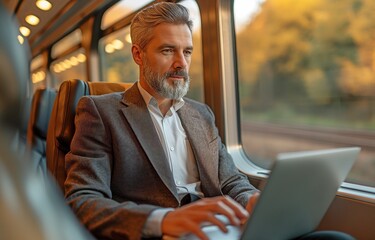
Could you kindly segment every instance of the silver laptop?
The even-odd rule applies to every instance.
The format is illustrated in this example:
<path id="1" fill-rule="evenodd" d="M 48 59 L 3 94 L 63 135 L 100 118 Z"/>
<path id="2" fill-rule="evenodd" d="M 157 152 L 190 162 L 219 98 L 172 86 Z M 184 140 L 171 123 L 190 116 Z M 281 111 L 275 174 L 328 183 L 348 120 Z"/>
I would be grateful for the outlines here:
<path id="1" fill-rule="evenodd" d="M 223 233 L 215 226 L 206 226 L 202 228 L 207 235 L 212 239 L 231 240 L 236 239 L 249 240 L 247 239 L 266 240 L 281 240 L 292 239 L 312 231 L 316 229 L 335 196 L 337 191 L 349 172 L 359 153 L 360 148 L 355 147 L 351 148 L 339 148 L 335 149 L 289 153 L 284 153 L 278 155 L 267 182 L 249 219 L 242 229 L 232 226 L 228 226 L 228 233 Z M 197 239 L 192 234 L 182 239 Z"/>

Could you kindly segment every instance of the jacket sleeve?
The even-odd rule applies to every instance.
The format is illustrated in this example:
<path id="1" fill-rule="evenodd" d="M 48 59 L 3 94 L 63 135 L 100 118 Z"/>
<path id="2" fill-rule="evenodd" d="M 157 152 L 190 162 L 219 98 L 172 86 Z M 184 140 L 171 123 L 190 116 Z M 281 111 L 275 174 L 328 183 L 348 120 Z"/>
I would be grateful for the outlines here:
<path id="1" fill-rule="evenodd" d="M 143 226 L 151 212 L 160 207 L 144 204 L 136 204 L 135 202 L 127 201 L 120 203 L 112 199 L 111 186 L 111 175 L 113 166 L 112 145 L 110 133 L 104 124 L 95 104 L 91 97 L 83 97 L 79 102 L 76 111 L 75 126 L 76 124 L 76 131 L 71 143 L 71 150 L 65 157 L 65 166 L 67 174 L 67 178 L 65 182 L 65 196 L 68 203 L 83 224 L 99 239 L 140 239 Z"/>
<path id="2" fill-rule="evenodd" d="M 220 166 L 219 167 L 219 175 L 222 193 L 229 196 L 239 203 L 245 208 L 251 195 L 259 191 L 254 186 L 250 184 L 249 180 L 246 175 L 240 172 L 235 165 L 232 158 L 228 152 L 222 142 L 219 151 L 220 158 L 219 161 Z"/>
<path id="3" fill-rule="evenodd" d="M 250 184 L 249 180 L 246 175 L 240 172 L 235 165 L 233 161 L 232 157 L 228 152 L 225 146 L 222 142 L 215 124 L 214 115 L 210 108 L 207 105 L 207 108 L 210 113 L 212 117 L 212 124 L 214 133 L 217 137 L 218 150 L 219 158 L 219 180 L 222 194 L 229 196 L 239 203 L 245 208 L 251 195 L 258 191 L 254 186 Z"/>

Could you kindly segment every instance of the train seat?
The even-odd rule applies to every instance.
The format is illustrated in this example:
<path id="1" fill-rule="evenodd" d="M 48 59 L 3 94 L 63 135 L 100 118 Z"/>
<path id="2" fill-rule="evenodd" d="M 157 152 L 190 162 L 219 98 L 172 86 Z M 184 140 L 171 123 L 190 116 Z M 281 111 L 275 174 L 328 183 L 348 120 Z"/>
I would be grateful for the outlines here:
<path id="1" fill-rule="evenodd" d="M 47 88 L 42 88 L 36 90 L 32 99 L 32 105 L 31 107 L 27 133 L 27 145 L 30 150 L 32 162 L 32 170 L 37 172 L 43 176 L 47 173 L 46 163 L 46 143 L 48 126 L 50 115 L 52 111 L 53 104 L 56 97 L 57 93 L 55 89 Z"/>
<path id="2" fill-rule="evenodd" d="M 56 98 L 54 104 L 49 124 L 49 127 L 47 135 L 47 168 L 49 171 L 55 178 L 62 191 L 64 191 L 64 183 L 66 178 L 65 165 L 65 156 L 70 150 L 70 144 L 75 131 L 74 119 L 75 117 L 75 112 L 78 101 L 82 96 L 89 95 L 99 95 L 114 92 L 120 92 L 125 90 L 133 84 L 125 83 L 95 82 L 88 82 L 75 79 L 73 80 L 64 81 L 61 85 Z"/>
<path id="3" fill-rule="evenodd" d="M 23 154 L 29 154 L 25 151 L 27 151 L 27 134 L 30 116 L 32 98 L 31 97 L 27 97 L 24 104 L 23 109 L 22 120 L 19 131 L 18 132 L 18 137 L 15 142 L 14 145 L 15 145 L 14 149 L 20 153 Z"/>

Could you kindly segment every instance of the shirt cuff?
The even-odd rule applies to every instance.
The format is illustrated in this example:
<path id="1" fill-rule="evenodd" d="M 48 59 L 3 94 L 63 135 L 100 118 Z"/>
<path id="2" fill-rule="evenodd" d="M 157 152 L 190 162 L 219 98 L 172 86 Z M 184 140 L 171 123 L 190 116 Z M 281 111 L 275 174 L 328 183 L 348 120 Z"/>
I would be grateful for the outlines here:
<path id="1" fill-rule="evenodd" d="M 142 236 L 146 238 L 151 237 L 161 237 L 162 235 L 161 227 L 161 223 L 165 215 L 169 212 L 175 210 L 172 208 L 165 208 L 161 209 L 153 210 L 147 219 L 142 231 Z"/>

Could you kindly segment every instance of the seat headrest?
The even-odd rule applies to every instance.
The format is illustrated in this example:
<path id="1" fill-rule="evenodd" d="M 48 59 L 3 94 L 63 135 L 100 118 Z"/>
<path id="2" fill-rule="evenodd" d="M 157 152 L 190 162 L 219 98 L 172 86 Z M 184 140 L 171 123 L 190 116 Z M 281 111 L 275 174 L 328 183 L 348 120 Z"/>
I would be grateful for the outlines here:
<path id="1" fill-rule="evenodd" d="M 54 104 L 52 115 L 52 119 L 54 127 L 54 136 L 57 141 L 58 146 L 66 151 L 69 151 L 70 143 L 74 133 L 75 128 L 74 123 L 75 113 L 75 109 L 80 98 L 85 95 L 89 94 L 89 90 L 86 82 L 81 80 L 73 79 L 74 80 L 64 81 L 60 86 L 57 97 Z"/>
<path id="2" fill-rule="evenodd" d="M 22 125 L 20 129 L 20 133 L 26 136 L 28 128 L 29 121 L 31 112 L 32 98 L 28 97 L 25 101 L 24 108 L 23 108 L 24 110 L 22 120 Z"/>
<path id="3" fill-rule="evenodd" d="M 51 112 L 57 93 L 55 89 L 44 88 L 42 89 L 37 89 L 33 96 L 32 105 L 32 110 L 30 118 L 30 125 L 31 125 L 29 129 L 32 129 L 33 133 L 45 139 L 47 135 L 48 126 Z"/>
<path id="4" fill-rule="evenodd" d="M 113 92 L 121 92 L 131 87 L 132 83 L 123 83 L 103 82 L 88 82 L 89 90 L 90 95 L 100 95 Z"/>

